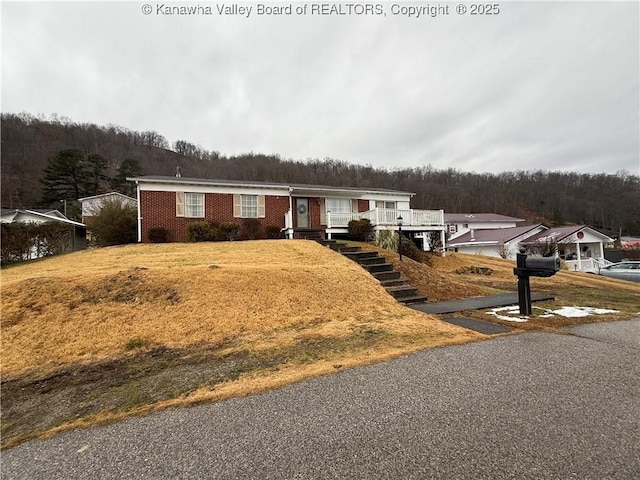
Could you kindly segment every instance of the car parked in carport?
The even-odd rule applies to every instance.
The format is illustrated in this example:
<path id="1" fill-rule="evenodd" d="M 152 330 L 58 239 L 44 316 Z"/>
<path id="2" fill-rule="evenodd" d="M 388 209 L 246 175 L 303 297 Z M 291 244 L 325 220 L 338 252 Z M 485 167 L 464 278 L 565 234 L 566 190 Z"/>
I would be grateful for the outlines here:
<path id="1" fill-rule="evenodd" d="M 640 282 L 640 261 L 624 261 L 622 262 L 616 263 L 594 270 L 589 271 L 588 273 L 598 274 L 612 278 L 620 279 L 629 281 Z"/>

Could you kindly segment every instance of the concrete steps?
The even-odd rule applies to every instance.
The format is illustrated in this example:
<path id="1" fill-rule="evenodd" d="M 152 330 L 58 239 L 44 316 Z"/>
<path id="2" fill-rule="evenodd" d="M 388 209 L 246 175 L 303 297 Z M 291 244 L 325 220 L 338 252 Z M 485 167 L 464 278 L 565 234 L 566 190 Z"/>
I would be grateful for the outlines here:
<path id="1" fill-rule="evenodd" d="M 370 251 L 364 251 L 359 247 L 348 246 L 344 243 L 333 240 L 317 240 L 322 244 L 340 253 L 359 264 L 376 278 L 387 291 L 391 295 L 398 301 L 404 303 L 421 303 L 427 301 L 427 297 L 418 294 L 417 289 L 409 284 L 408 281 L 401 276 L 400 272 L 395 271 L 392 264 L 387 263 L 385 259 L 376 252 Z"/>

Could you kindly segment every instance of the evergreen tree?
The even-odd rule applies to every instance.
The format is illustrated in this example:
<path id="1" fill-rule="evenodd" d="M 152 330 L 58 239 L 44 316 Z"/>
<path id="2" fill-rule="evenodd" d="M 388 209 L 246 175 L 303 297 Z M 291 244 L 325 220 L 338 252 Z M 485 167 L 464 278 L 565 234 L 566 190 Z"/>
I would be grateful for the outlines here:
<path id="1" fill-rule="evenodd" d="M 126 180 L 126 178 L 143 175 L 143 171 L 137 159 L 126 158 L 120 163 L 115 176 L 110 182 L 111 188 L 115 191 L 122 193 L 129 196 L 135 196 L 136 188 L 134 184 Z"/>
<path id="2" fill-rule="evenodd" d="M 84 195 L 87 178 L 85 167 L 85 156 L 82 151 L 73 149 L 60 150 L 54 157 L 49 160 L 43 172 L 44 176 L 41 180 L 43 187 L 42 203 L 48 205 L 56 204 L 63 200 L 71 201 L 76 200 Z"/>
<path id="3" fill-rule="evenodd" d="M 84 163 L 85 167 L 86 180 L 84 186 L 84 196 L 92 196 L 104 192 L 102 185 L 109 178 L 103 173 L 107 167 L 107 161 L 97 154 L 92 154 L 87 156 Z"/>
<path id="4" fill-rule="evenodd" d="M 85 155 L 82 151 L 75 149 L 66 149 L 58 152 L 54 157 L 49 159 L 44 171 L 44 175 L 40 181 L 43 187 L 42 203 L 46 205 L 58 205 L 60 201 L 74 201 L 80 198 L 95 195 L 102 192 L 101 184 L 107 177 L 103 174 L 107 164 L 104 159 L 98 155 Z"/>

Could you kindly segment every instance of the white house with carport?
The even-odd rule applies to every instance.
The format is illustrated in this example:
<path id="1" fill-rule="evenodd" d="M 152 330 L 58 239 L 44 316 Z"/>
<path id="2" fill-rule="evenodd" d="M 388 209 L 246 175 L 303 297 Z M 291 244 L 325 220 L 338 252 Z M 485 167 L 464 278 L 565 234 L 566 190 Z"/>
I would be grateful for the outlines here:
<path id="1" fill-rule="evenodd" d="M 472 230 L 480 230 L 493 229 L 512 228 L 517 226 L 517 224 L 526 221 L 523 219 L 492 213 L 444 213 L 444 219 L 449 240 L 459 237 Z"/>
<path id="2" fill-rule="evenodd" d="M 456 252 L 505 258 L 514 259 L 520 248 L 522 242 L 531 237 L 544 231 L 548 228 L 539 224 L 519 227 L 487 229 L 472 229 L 454 239 L 450 239 L 447 244 L 447 250 Z"/>
<path id="3" fill-rule="evenodd" d="M 57 223 L 67 225 L 73 234 L 69 236 L 69 240 L 66 251 L 76 251 L 86 249 L 86 225 L 70 220 L 56 209 L 2 209 L 0 216 L 1 223 L 11 223 L 18 222 L 39 224 L 48 223 Z M 31 253 L 31 258 L 36 258 L 40 257 L 39 249 L 35 246 Z"/>

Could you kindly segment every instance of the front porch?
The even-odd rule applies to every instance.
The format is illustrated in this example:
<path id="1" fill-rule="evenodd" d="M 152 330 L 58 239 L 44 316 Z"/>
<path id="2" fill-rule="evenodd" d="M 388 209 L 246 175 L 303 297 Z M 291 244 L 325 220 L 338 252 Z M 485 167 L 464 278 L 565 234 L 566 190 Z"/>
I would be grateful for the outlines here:
<path id="1" fill-rule="evenodd" d="M 435 231 L 440 232 L 441 244 L 444 245 L 445 239 L 444 210 L 436 210 L 396 209 L 375 208 L 371 210 L 360 212 L 326 212 L 326 224 L 322 224 L 319 230 L 324 233 L 325 239 L 330 240 L 335 235 L 348 235 L 348 225 L 350 221 L 355 220 L 368 219 L 376 232 L 386 230 L 397 231 L 401 228 L 405 232 L 411 233 L 420 238 L 423 233 Z M 294 238 L 297 232 L 307 228 L 296 225 L 294 212 L 290 210 L 284 216 L 284 232 L 287 238 Z M 400 226 L 398 218 L 403 218 Z"/>
<path id="2" fill-rule="evenodd" d="M 596 271 L 613 263 L 603 258 L 582 258 L 574 260 L 565 260 L 563 261 L 569 271 L 576 271 L 580 272 L 591 271 Z"/>
<path id="3" fill-rule="evenodd" d="M 583 243 L 577 242 L 575 243 L 563 243 L 558 245 L 558 255 L 570 271 L 593 271 L 608 265 L 612 263 L 604 258 L 603 244 L 600 242 L 585 242 Z"/>

